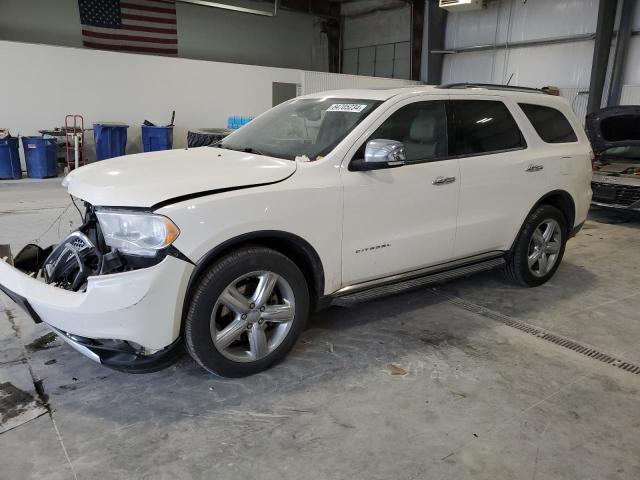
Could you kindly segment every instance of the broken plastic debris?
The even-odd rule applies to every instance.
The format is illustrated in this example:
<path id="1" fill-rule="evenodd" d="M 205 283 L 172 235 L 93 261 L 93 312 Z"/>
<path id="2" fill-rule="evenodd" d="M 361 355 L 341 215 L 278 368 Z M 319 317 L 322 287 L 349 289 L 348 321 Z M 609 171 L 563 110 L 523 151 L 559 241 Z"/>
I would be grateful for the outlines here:
<path id="1" fill-rule="evenodd" d="M 305 155 L 302 155 L 300 156 L 296 156 L 295 159 L 296 162 L 308 162 L 312 161 Z"/>
<path id="2" fill-rule="evenodd" d="M 387 365 L 387 367 L 391 375 L 396 375 L 403 376 L 408 374 L 408 371 L 394 364 L 391 363 Z"/>

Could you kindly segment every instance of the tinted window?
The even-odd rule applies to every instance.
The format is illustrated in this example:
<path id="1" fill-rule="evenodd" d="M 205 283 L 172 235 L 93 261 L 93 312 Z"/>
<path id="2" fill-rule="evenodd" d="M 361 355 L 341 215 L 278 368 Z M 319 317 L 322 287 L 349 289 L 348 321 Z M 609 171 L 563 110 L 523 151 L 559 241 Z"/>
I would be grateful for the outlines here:
<path id="1" fill-rule="evenodd" d="M 640 115 L 621 115 L 615 117 L 605 118 L 601 121 L 600 126 L 603 139 L 610 142 L 623 141 L 636 141 L 640 140 Z"/>
<path id="2" fill-rule="evenodd" d="M 476 100 L 454 100 L 450 102 L 451 108 L 450 153 L 454 155 L 467 155 L 480 154 L 513 149 L 525 148 L 526 145 L 517 124 L 504 103 L 498 101 Z"/>
<path id="3" fill-rule="evenodd" d="M 402 107 L 391 115 L 367 140 L 378 139 L 383 139 L 400 141 L 405 145 L 407 161 L 423 161 L 446 157 L 448 149 L 446 108 L 444 101 L 428 101 L 426 102 L 418 102 Z M 356 154 L 355 158 L 363 158 L 366 145 L 366 141 Z"/>
<path id="4" fill-rule="evenodd" d="M 559 111 L 553 108 L 539 105 L 529 104 L 518 104 L 522 109 L 534 127 L 534 128 L 543 141 L 547 143 L 562 143 L 577 142 L 577 137 L 567 118 Z"/>

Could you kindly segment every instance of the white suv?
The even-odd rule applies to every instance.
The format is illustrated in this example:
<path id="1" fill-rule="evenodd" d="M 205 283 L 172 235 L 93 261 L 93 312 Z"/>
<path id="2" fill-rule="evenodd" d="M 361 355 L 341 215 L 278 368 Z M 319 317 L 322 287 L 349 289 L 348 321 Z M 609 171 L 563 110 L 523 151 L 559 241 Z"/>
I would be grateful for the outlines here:
<path id="1" fill-rule="evenodd" d="M 503 268 L 511 279 L 528 287 L 545 283 L 558 269 L 567 241 L 584 223 L 591 199 L 591 148 L 584 132 L 565 100 L 533 89 L 466 84 L 381 90 L 343 90 L 299 97 L 271 109 L 215 146 L 133 155 L 92 164 L 72 172 L 64 181 L 71 195 L 86 202 L 85 224 L 56 247 L 43 264 L 36 260 L 45 253 L 33 247 L 15 258 L 15 267 L 0 261 L 0 288 L 39 321 L 43 321 L 76 349 L 109 367 L 134 372 L 156 370 L 174 359 L 183 346 L 203 368 L 224 376 L 244 376 L 267 368 L 285 356 L 304 328 L 308 313 L 338 301 L 365 299 L 493 268 Z"/>

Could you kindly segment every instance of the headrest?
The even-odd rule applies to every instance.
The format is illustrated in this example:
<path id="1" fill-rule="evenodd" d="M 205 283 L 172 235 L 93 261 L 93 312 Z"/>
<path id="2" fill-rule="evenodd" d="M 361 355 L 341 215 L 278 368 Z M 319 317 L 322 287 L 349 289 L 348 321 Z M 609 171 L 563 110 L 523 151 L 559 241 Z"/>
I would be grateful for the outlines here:
<path id="1" fill-rule="evenodd" d="M 411 125 L 409 134 L 410 140 L 417 142 L 430 142 L 434 140 L 436 135 L 436 125 L 437 121 L 436 117 L 437 113 L 433 111 L 433 115 L 429 112 L 421 112 L 413 121 Z"/>

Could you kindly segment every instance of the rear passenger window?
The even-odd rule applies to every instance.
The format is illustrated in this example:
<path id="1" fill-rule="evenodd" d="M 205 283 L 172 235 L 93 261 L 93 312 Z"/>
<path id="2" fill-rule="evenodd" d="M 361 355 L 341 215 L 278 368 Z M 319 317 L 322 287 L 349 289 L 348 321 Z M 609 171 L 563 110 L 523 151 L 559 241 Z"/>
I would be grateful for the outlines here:
<path id="1" fill-rule="evenodd" d="M 519 104 L 536 131 L 543 141 L 547 143 L 568 143 L 577 141 L 577 137 L 573 129 L 564 114 L 554 108 L 532 104 Z"/>
<path id="2" fill-rule="evenodd" d="M 499 101 L 479 100 L 453 100 L 449 103 L 451 107 L 450 142 L 450 155 L 465 155 L 484 154 L 501 151 L 526 148 L 526 144 L 517 124 L 505 104 Z"/>

